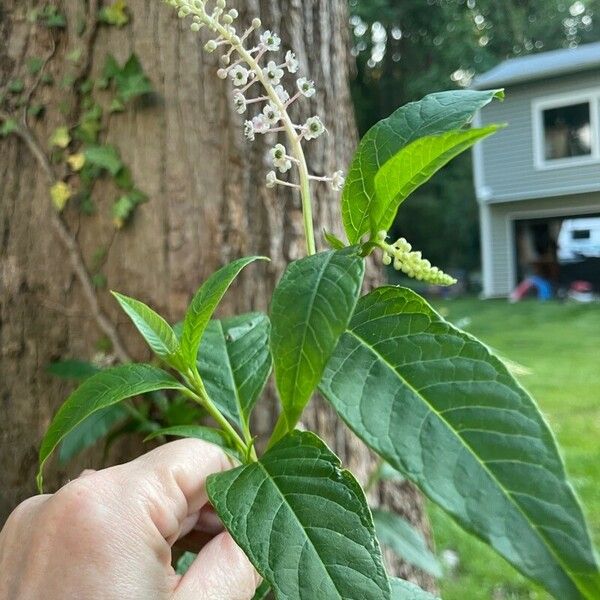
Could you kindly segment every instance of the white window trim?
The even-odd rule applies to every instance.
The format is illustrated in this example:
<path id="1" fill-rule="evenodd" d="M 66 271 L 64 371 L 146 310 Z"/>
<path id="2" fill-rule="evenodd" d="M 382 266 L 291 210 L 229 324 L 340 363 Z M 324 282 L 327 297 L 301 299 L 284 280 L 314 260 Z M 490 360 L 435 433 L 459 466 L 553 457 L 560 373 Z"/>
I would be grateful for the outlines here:
<path id="1" fill-rule="evenodd" d="M 533 145 L 534 153 L 534 166 L 536 170 L 550 170 L 568 167 L 581 166 L 600 163 L 600 87 L 536 98 L 532 102 Z M 590 156 L 574 157 L 546 160 L 544 138 L 543 115 L 544 110 L 577 104 L 587 102 L 590 106 L 590 125 L 592 132 L 592 152 Z"/>

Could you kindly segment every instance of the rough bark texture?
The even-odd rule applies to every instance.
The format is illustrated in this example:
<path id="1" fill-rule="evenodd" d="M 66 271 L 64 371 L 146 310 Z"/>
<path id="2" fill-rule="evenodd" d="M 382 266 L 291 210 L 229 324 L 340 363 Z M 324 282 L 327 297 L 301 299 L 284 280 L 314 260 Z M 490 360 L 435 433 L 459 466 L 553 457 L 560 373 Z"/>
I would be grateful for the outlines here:
<path id="1" fill-rule="evenodd" d="M 221 309 L 222 314 L 266 308 L 270 293 L 286 263 L 302 254 L 304 247 L 299 199 L 284 191 L 272 192 L 264 188 L 266 138 L 252 147 L 243 140 L 240 117 L 231 110 L 228 86 L 215 77 L 216 58 L 202 53 L 202 39 L 176 19 L 172 10 L 159 1 L 129 0 L 132 22 L 123 29 L 91 25 L 97 9 L 95 0 L 56 3 L 67 17 L 68 29 L 54 35 L 27 20 L 28 10 L 44 3 L 4 0 L 0 13 L 0 90 L 17 73 L 23 73 L 25 61 L 31 56 L 50 57 L 46 68 L 58 84 L 37 88 L 34 98 L 47 106 L 44 118 L 32 127 L 44 150 L 49 134 L 59 125 L 76 123 L 81 110 L 79 95 L 71 88 L 58 85 L 67 71 L 79 80 L 99 74 L 108 51 L 122 61 L 135 51 L 157 91 L 153 101 L 109 118 L 108 142 L 117 145 L 140 187 L 151 197 L 127 228 L 115 234 L 108 208 L 115 190 L 102 183 L 94 191 L 99 210 L 94 216 L 81 216 L 72 207 L 66 210 L 65 224 L 77 241 L 84 261 L 88 266 L 99 249 L 107 249 L 103 270 L 109 287 L 142 299 L 173 320 L 179 319 L 197 284 L 222 264 L 245 254 L 265 254 L 274 260 L 267 266 L 252 266 L 231 290 Z M 70 387 L 45 374 L 46 364 L 62 357 L 92 357 L 103 334 L 89 311 L 89 301 L 51 222 L 48 177 L 22 140 L 12 136 L 0 141 L 0 503 L 0 523 L 18 502 L 33 492 L 39 439 Z M 348 87 L 349 66 L 347 12 L 345 0 L 252 0 L 238 4 L 242 15 L 259 15 L 296 50 L 302 66 L 320 85 L 309 112 L 322 115 L 331 134 L 311 146 L 309 160 L 312 171 L 322 175 L 347 165 L 357 139 Z M 367 451 L 339 423 L 322 403 L 316 401 L 306 415 L 305 426 L 319 430 L 353 471 L 364 481 L 373 463 Z M 384 485 L 374 500 L 390 504 L 426 531 L 422 500 L 411 486 L 396 487 Z M 129 354 L 141 360 L 149 355 L 105 290 L 99 292 L 99 308 L 116 326 Z M 324 187 L 316 192 L 315 220 L 319 237 L 323 227 L 340 235 L 338 203 Z M 97 461 L 99 452 L 89 452 L 65 471 L 56 467 L 47 474 L 50 489 L 85 465 Z M 267 403 L 255 418 L 258 428 L 263 430 L 273 422 L 275 408 Z M 404 565 L 399 573 L 423 585 L 432 586 L 430 579 Z M 83 36 L 76 32 L 81 20 L 89 22 Z M 75 50 L 82 50 L 78 61 L 66 59 Z M 120 448 L 121 458 L 132 448 Z"/>

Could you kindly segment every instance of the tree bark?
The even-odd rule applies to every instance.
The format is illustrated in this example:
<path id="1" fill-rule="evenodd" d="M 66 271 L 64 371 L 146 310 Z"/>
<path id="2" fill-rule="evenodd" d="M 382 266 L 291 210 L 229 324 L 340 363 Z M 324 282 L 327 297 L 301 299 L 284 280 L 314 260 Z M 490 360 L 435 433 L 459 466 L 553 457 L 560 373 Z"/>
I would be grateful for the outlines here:
<path id="1" fill-rule="evenodd" d="M 47 150 L 47 138 L 57 126 L 76 123 L 83 109 L 77 87 L 59 84 L 68 72 L 77 83 L 100 74 L 108 51 L 122 63 L 135 52 L 157 91 L 152 100 L 110 117 L 107 123 L 107 142 L 116 146 L 150 201 L 138 209 L 131 224 L 115 234 L 109 207 L 114 191 L 103 182 L 95 189 L 98 213 L 87 217 L 67 205 L 63 224 L 76 243 L 87 270 L 101 251 L 105 253 L 103 270 L 110 288 L 141 299 L 173 321 L 178 320 L 199 283 L 224 263 L 247 254 L 263 254 L 273 258 L 269 265 L 256 265 L 244 272 L 223 301 L 220 314 L 267 309 L 271 292 L 286 263 L 304 254 L 304 243 L 299 199 L 291 192 L 265 189 L 265 151 L 272 138 L 258 140 L 253 147 L 242 138 L 240 117 L 231 109 L 231 90 L 216 77 L 216 57 L 202 53 L 202 36 L 191 32 L 164 3 L 128 0 L 131 21 L 124 29 L 95 25 L 96 0 L 57 2 L 69 25 L 64 31 L 54 34 L 27 19 L 30 10 L 46 3 L 39 1 L 6 0 L 0 14 L 0 89 L 24 69 L 31 56 L 48 58 L 45 70 L 54 76 L 55 86 L 37 86 L 31 99 L 46 105 L 45 117 L 31 126 L 41 148 Z M 97 291 L 97 310 L 90 311 L 90 299 L 52 222 L 48 177 L 22 138 L 12 135 L 0 141 L 0 444 L 0 523 L 20 500 L 33 493 L 38 444 L 52 416 L 71 387 L 45 374 L 47 364 L 63 357 L 91 358 L 108 332 L 99 326 L 98 314 L 105 315 L 125 344 L 125 352 L 139 360 L 150 358 L 147 350 L 105 289 Z M 296 110 L 321 115 L 330 134 L 311 146 L 308 158 L 312 172 L 322 175 L 347 166 L 357 139 L 348 86 L 350 64 L 346 1 L 342 0 L 251 0 L 238 3 L 242 17 L 258 15 L 296 51 L 303 71 L 317 82 L 319 94 Z M 322 434 L 363 483 L 374 463 L 368 452 L 338 421 L 318 399 L 306 413 L 304 424 Z M 374 493 L 375 501 L 391 503 L 424 531 L 428 531 L 421 498 L 409 485 L 399 488 L 386 485 Z M 315 193 L 315 228 L 341 234 L 338 200 L 324 186 Z M 46 476 L 50 490 L 83 467 L 99 461 L 99 451 L 90 451 L 65 469 L 54 466 Z M 275 421 L 276 409 L 272 399 L 265 402 L 255 417 L 257 429 L 264 432 Z M 431 579 L 404 564 L 400 574 L 431 588 Z M 121 459 L 140 449 L 137 445 L 119 449 Z M 34 86 L 34 78 L 26 76 L 26 86 Z"/>

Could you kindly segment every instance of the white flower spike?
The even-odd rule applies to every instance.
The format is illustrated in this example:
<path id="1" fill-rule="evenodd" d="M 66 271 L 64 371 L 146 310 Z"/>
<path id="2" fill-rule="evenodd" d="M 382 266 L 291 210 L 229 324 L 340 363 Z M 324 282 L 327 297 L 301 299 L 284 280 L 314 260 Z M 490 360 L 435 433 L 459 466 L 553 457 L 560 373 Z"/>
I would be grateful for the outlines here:
<path id="1" fill-rule="evenodd" d="M 231 69 L 229 74 L 233 82 L 234 86 L 240 87 L 245 86 L 248 82 L 250 75 L 250 71 L 249 71 L 241 65 L 237 65 Z"/>
<path id="2" fill-rule="evenodd" d="M 281 46 L 281 40 L 279 36 L 275 33 L 271 32 L 270 30 L 266 30 L 260 37 L 260 40 L 262 44 L 268 51 L 275 52 L 279 51 Z"/>
<path id="3" fill-rule="evenodd" d="M 304 77 L 297 79 L 297 85 L 298 89 L 303 96 L 310 98 L 315 95 L 316 91 L 315 85 L 313 81 L 311 81 Z"/>
<path id="4" fill-rule="evenodd" d="M 325 132 L 325 128 L 321 120 L 317 115 L 308 119 L 302 128 L 302 132 L 305 139 L 310 140 L 315 139 L 319 137 Z"/>
<path id="5" fill-rule="evenodd" d="M 269 122 L 266 117 L 262 113 L 253 118 L 252 123 L 253 128 L 254 132 L 260 134 L 264 134 L 268 132 L 271 126 Z"/>
<path id="6" fill-rule="evenodd" d="M 282 174 L 290 170 L 292 166 L 292 162 L 289 160 L 285 146 L 281 144 L 277 144 L 270 152 L 273 164 Z"/>
<path id="7" fill-rule="evenodd" d="M 271 126 L 276 125 L 279 121 L 281 117 L 281 113 L 279 109 L 271 103 L 266 105 L 263 110 L 263 114 L 265 118 Z"/>
<path id="8" fill-rule="evenodd" d="M 265 76 L 273 86 L 279 85 L 285 73 L 284 73 L 283 69 L 276 64 L 275 61 L 269 61 L 268 65 L 262 70 Z"/>

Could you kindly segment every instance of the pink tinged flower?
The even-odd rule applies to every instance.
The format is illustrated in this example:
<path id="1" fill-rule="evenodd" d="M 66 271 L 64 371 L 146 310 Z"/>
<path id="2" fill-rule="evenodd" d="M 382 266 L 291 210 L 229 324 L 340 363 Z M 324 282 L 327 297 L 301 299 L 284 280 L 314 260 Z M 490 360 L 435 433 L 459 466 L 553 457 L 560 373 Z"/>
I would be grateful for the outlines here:
<path id="1" fill-rule="evenodd" d="M 298 89 L 305 97 L 310 98 L 315 95 L 316 91 L 315 85 L 313 81 L 308 80 L 308 79 L 303 77 L 297 80 L 297 85 Z"/>
<path id="2" fill-rule="evenodd" d="M 325 128 L 321 120 L 317 115 L 308 119 L 302 128 L 305 139 L 310 140 L 315 139 L 319 137 L 325 132 Z"/>
<path id="3" fill-rule="evenodd" d="M 295 54 L 291 51 L 287 51 L 285 57 L 285 65 L 289 72 L 293 74 L 297 72 L 299 67 L 299 63 L 297 59 Z"/>
<path id="4" fill-rule="evenodd" d="M 265 76 L 271 84 L 275 86 L 279 84 L 284 75 L 283 69 L 278 66 L 274 61 L 270 61 L 267 65 L 263 70 Z"/>
<path id="5" fill-rule="evenodd" d="M 254 132 L 260 134 L 264 134 L 268 132 L 270 128 L 270 123 L 262 113 L 253 118 L 252 123 L 253 128 Z"/>
<path id="6" fill-rule="evenodd" d="M 267 50 L 275 52 L 279 51 L 281 46 L 281 38 L 277 34 L 270 31 L 271 30 L 266 30 L 260 37 L 260 41 Z"/>

